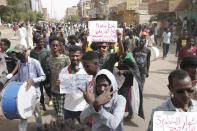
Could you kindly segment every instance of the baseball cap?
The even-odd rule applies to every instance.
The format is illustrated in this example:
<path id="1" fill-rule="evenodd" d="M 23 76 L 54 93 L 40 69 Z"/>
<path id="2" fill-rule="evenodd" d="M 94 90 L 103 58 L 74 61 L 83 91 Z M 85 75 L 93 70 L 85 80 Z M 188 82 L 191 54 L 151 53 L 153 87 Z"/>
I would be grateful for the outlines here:
<path id="1" fill-rule="evenodd" d="M 15 46 L 14 49 L 15 52 L 19 53 L 28 49 L 24 46 L 25 45 L 19 44 Z"/>
<path id="2" fill-rule="evenodd" d="M 148 34 L 146 32 L 142 32 L 141 36 L 142 35 L 143 36 L 147 36 Z"/>

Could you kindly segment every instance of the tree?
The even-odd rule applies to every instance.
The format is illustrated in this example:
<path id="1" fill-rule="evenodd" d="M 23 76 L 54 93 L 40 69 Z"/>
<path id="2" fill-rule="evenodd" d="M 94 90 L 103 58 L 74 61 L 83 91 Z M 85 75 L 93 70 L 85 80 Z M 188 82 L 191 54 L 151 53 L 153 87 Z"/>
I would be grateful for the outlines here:
<path id="1" fill-rule="evenodd" d="M 19 21 L 17 22 L 24 21 L 28 21 L 35 22 L 39 21 L 44 20 L 44 16 L 41 12 L 31 11 L 32 10 L 26 11 L 25 7 L 25 3 L 24 0 L 7 0 L 7 6 L 0 6 L 0 12 L 1 16 L 0 16 L 3 21 L 8 22 Z"/>
<path id="2" fill-rule="evenodd" d="M 45 20 L 44 19 L 44 15 L 40 12 L 38 12 L 30 10 L 26 13 L 25 21 L 36 22 Z"/>
<path id="3" fill-rule="evenodd" d="M 1 5 L 0 8 L 1 19 L 4 21 L 10 21 L 11 20 L 10 17 L 11 13 L 10 12 L 10 8 L 9 8 L 5 6 Z"/>
<path id="4" fill-rule="evenodd" d="M 49 20 L 52 22 L 59 22 L 58 18 L 54 18 L 56 17 L 52 18 Z"/>
<path id="5" fill-rule="evenodd" d="M 30 10 L 26 13 L 25 21 L 36 22 L 36 13 L 34 11 Z"/>
<path id="6" fill-rule="evenodd" d="M 7 8 L 9 8 L 9 13 L 11 14 L 9 14 L 11 22 L 14 21 L 19 21 L 24 20 L 25 16 L 25 11 L 24 0 L 7 0 Z"/>
<path id="7" fill-rule="evenodd" d="M 44 20 L 44 16 L 43 13 L 39 12 L 36 12 L 36 21 L 43 21 Z"/>
<path id="8" fill-rule="evenodd" d="M 24 19 L 25 15 L 25 13 L 24 0 L 7 0 L 7 6 L 0 6 L 0 12 L 2 20 L 7 22 L 20 21 Z"/>
<path id="9" fill-rule="evenodd" d="M 67 16 L 65 19 L 65 22 L 72 22 L 75 23 L 80 21 L 78 20 L 80 20 L 78 16 L 72 15 L 71 16 Z"/>

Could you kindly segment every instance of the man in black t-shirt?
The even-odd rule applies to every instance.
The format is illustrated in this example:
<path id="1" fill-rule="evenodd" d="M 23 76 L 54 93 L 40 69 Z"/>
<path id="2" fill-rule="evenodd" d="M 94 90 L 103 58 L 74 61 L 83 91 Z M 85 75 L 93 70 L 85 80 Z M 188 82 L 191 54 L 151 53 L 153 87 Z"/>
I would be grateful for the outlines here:
<path id="1" fill-rule="evenodd" d="M 133 54 L 136 60 L 136 62 L 140 71 L 142 86 L 143 87 L 144 87 L 145 79 L 145 78 L 149 76 L 150 59 L 151 55 L 151 50 L 149 48 L 145 47 L 146 41 L 146 39 L 143 35 L 140 39 L 140 43 L 139 47 L 135 48 L 133 52 Z"/>
<path id="2" fill-rule="evenodd" d="M 109 44 L 104 42 L 102 43 L 98 43 L 97 45 L 98 49 L 97 50 L 99 58 L 99 63 L 100 69 L 112 69 L 111 72 L 113 72 L 113 68 L 115 63 L 119 61 L 119 57 L 120 57 L 119 53 L 107 53 L 107 49 L 109 45 L 107 45 Z"/>
<path id="3" fill-rule="evenodd" d="M 186 41 L 188 36 L 187 35 L 187 31 L 185 31 L 187 30 L 183 31 L 183 33 L 181 37 L 179 37 L 176 45 L 176 51 L 175 56 L 178 56 L 179 52 L 181 48 L 186 46 Z"/>
<path id="4" fill-rule="evenodd" d="M 107 42 L 98 42 L 95 44 L 99 58 L 99 65 L 100 69 L 107 69 L 111 71 L 112 72 L 113 72 L 114 66 L 115 63 L 118 62 L 120 57 L 124 52 L 122 41 L 121 39 L 122 35 L 119 30 L 118 32 L 117 30 L 117 36 L 119 51 L 116 53 L 109 53 L 107 52 L 108 48 L 108 46 L 109 46 Z M 85 53 L 88 46 L 87 37 L 88 33 L 86 31 L 83 39 L 82 50 L 82 52 Z"/>
<path id="5" fill-rule="evenodd" d="M 42 32 L 43 28 L 39 22 L 36 26 L 36 32 L 40 34 L 41 36 L 42 34 Z"/>
<path id="6" fill-rule="evenodd" d="M 10 77 L 12 77 L 16 72 L 18 68 L 17 63 L 17 61 L 15 57 L 16 57 L 14 52 L 13 48 L 10 48 L 11 43 L 10 42 L 8 39 L 1 39 L 0 44 L 1 42 L 1 48 L 4 53 L 4 55 L 5 59 L 8 72 L 10 75 L 8 76 L 11 76 L 7 78 L 10 79 Z"/>
<path id="7" fill-rule="evenodd" d="M 52 27 L 52 32 L 50 33 L 50 37 L 56 37 L 58 34 L 58 32 L 57 32 L 55 27 Z"/>

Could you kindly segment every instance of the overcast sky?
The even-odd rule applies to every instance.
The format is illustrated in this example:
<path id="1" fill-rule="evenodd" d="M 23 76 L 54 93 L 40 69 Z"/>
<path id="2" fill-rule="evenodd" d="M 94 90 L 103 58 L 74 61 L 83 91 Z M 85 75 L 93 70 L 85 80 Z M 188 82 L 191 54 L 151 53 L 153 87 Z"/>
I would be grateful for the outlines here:
<path id="1" fill-rule="evenodd" d="M 52 4 L 52 14 L 54 18 L 54 16 L 57 17 L 58 19 L 62 19 L 60 18 L 64 17 L 66 8 L 71 7 L 74 5 L 78 5 L 76 4 L 80 1 L 78 0 L 41 0 L 42 4 L 42 5 L 43 8 L 47 8 L 49 14 L 51 14 L 51 2 Z"/>

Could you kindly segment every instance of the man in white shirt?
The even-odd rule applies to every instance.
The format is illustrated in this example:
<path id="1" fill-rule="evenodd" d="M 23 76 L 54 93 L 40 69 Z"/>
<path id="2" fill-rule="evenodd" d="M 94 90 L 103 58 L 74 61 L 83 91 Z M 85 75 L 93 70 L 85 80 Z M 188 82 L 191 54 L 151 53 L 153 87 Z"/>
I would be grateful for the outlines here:
<path id="1" fill-rule="evenodd" d="M 154 33 L 154 37 L 156 45 L 158 45 L 158 40 L 157 42 L 159 35 L 159 27 L 156 22 L 154 25 L 155 26 Z"/>
<path id="2" fill-rule="evenodd" d="M 19 36 L 20 44 L 25 46 L 27 49 L 27 44 L 26 39 L 27 33 L 26 35 L 27 31 L 26 33 L 26 29 L 27 28 L 23 27 L 23 25 L 19 25 L 19 28 L 16 33 L 17 33 L 18 38 Z"/>
<path id="3" fill-rule="evenodd" d="M 168 32 L 170 31 L 166 28 L 165 28 L 162 36 L 163 46 L 163 60 L 164 60 L 168 53 L 170 44 L 171 32 Z"/>
<path id="4" fill-rule="evenodd" d="M 65 97 L 64 106 L 64 119 L 68 119 L 70 118 L 75 119 L 75 118 L 79 121 L 80 119 L 80 115 L 83 110 L 84 110 L 87 104 L 86 101 L 85 101 L 82 93 L 72 92 L 74 93 L 66 93 Z M 81 56 L 82 56 L 81 52 L 81 48 L 78 46 L 73 45 L 69 50 L 69 57 L 71 61 L 71 63 L 70 65 L 66 67 L 61 70 L 60 74 L 87 74 L 82 65 L 80 61 L 81 61 Z M 60 81 L 58 79 L 56 82 L 57 85 L 60 85 Z"/>

